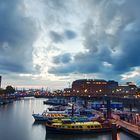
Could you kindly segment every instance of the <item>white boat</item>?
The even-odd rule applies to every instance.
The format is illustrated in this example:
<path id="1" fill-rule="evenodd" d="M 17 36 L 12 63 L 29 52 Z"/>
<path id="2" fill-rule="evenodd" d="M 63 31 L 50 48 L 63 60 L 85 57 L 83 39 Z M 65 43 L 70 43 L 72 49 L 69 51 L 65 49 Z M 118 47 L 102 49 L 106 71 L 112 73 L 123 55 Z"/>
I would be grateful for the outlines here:
<path id="1" fill-rule="evenodd" d="M 47 120 L 54 118 L 52 119 L 57 118 L 62 118 L 66 116 L 67 114 L 66 115 L 65 111 L 52 111 L 46 110 L 41 114 L 38 113 L 38 114 L 33 113 L 32 116 L 34 117 L 35 121 L 49 121 Z"/>
<path id="2" fill-rule="evenodd" d="M 62 111 L 49 111 L 48 109 L 46 110 L 41 114 L 34 114 L 33 112 L 32 116 L 34 117 L 35 121 L 47 121 L 52 119 L 59 118 L 70 117 L 71 115 L 71 117 L 75 116 L 79 117 L 77 116 L 81 117 L 79 116 L 85 116 L 89 118 L 90 119 L 98 118 L 99 117 L 98 113 L 94 110 L 93 109 L 89 110 L 86 109 L 76 108 L 67 107 L 66 110 Z"/>

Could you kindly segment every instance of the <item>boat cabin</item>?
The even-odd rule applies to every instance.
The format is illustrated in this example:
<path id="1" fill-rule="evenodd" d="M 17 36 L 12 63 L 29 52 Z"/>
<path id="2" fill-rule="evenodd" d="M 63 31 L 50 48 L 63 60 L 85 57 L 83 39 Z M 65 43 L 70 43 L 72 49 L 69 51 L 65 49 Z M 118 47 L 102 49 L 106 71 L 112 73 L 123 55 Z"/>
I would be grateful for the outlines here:
<path id="1" fill-rule="evenodd" d="M 67 123 L 69 124 L 57 123 L 53 123 L 52 126 L 53 127 L 60 129 L 73 129 L 71 130 L 78 129 L 80 130 L 85 129 L 85 130 L 92 129 L 101 129 L 102 127 L 102 125 L 98 122 L 77 122 L 75 123 L 69 123 L 71 124 Z"/>

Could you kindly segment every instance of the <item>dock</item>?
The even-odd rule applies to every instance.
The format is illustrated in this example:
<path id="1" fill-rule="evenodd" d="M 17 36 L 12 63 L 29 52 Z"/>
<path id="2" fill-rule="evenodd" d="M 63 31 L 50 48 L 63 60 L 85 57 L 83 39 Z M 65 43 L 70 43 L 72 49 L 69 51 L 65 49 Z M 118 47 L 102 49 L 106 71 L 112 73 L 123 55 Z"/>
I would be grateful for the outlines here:
<path id="1" fill-rule="evenodd" d="M 140 138 L 140 127 L 129 123 L 125 121 L 121 120 L 117 120 L 116 123 L 117 125 L 121 127 L 122 130 L 136 137 L 136 138 Z"/>

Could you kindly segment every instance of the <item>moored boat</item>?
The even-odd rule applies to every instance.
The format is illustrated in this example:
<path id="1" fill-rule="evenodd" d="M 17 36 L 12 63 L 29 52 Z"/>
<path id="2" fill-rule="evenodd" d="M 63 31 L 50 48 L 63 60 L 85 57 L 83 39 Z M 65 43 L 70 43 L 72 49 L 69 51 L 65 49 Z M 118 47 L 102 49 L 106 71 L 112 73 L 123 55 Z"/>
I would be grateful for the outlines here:
<path id="1" fill-rule="evenodd" d="M 51 98 L 45 101 L 43 101 L 44 104 L 51 105 L 58 105 L 67 106 L 68 105 L 68 101 L 65 99 L 53 98 Z"/>
<path id="2" fill-rule="evenodd" d="M 47 109 L 41 114 L 34 114 L 33 112 L 32 116 L 34 117 L 35 121 L 47 121 L 48 119 L 50 120 L 58 118 L 68 118 L 75 119 L 77 121 L 85 120 L 87 121 L 99 118 L 100 116 L 97 112 L 93 110 L 89 110 L 85 109 L 84 111 L 84 109 L 76 108 L 67 107 L 64 111 L 50 111 Z"/>
<path id="3" fill-rule="evenodd" d="M 83 134 L 87 133 L 90 134 L 88 133 L 104 132 L 111 131 L 111 127 L 107 126 L 109 127 L 105 127 L 100 123 L 96 121 L 94 122 L 90 121 L 88 122 L 77 122 L 67 123 L 61 122 L 49 124 L 46 124 L 46 132 L 61 133 L 69 133 L 69 134 L 73 133 L 77 133 L 82 134 L 83 132 Z"/>
<path id="4" fill-rule="evenodd" d="M 34 117 L 35 121 L 46 121 L 59 118 L 65 118 L 63 117 L 67 116 L 65 112 L 63 111 L 58 111 L 60 112 L 54 111 L 50 111 L 46 110 L 41 114 L 38 113 L 38 114 L 33 113 L 32 116 Z"/>

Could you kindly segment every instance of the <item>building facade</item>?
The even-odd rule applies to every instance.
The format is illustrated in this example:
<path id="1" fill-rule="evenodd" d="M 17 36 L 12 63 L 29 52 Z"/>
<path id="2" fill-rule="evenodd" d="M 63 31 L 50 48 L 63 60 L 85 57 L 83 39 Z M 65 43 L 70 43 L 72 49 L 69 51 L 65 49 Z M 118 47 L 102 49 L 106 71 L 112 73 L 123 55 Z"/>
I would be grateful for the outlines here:
<path id="1" fill-rule="evenodd" d="M 76 94 L 77 95 L 86 96 L 88 96 L 86 95 L 91 96 L 99 94 L 107 94 L 107 81 L 100 79 L 94 79 L 96 80 L 90 79 L 79 79 L 81 80 L 77 80 L 72 83 L 72 92 Z"/>
<path id="2" fill-rule="evenodd" d="M 108 94 L 135 94 L 137 90 L 137 86 L 131 82 L 129 82 L 124 85 L 119 85 L 117 81 L 112 80 L 108 81 L 101 79 L 81 79 L 73 81 L 71 91 L 73 95 L 80 96 L 95 96 L 102 95 L 104 96 Z"/>

